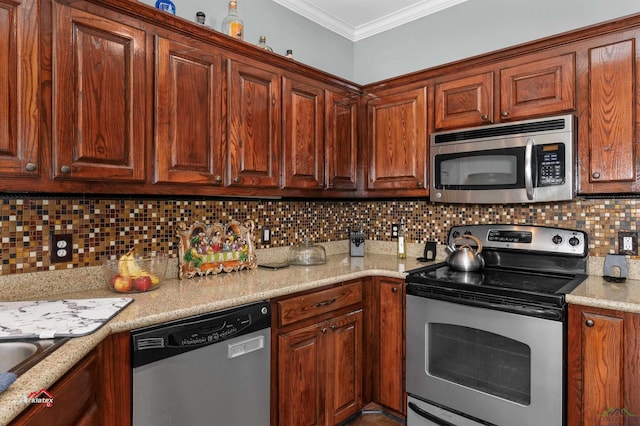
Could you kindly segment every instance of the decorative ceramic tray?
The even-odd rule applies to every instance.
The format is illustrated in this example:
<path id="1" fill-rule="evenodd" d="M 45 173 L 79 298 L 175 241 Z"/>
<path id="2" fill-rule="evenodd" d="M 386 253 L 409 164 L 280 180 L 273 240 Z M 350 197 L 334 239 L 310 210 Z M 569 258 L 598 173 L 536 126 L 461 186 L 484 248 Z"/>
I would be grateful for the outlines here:
<path id="1" fill-rule="evenodd" d="M 209 225 L 199 222 L 194 222 L 190 227 L 183 223 L 179 224 L 176 229 L 177 234 L 180 239 L 179 250 L 179 275 L 180 279 L 219 273 L 237 271 L 248 268 L 252 269 L 257 266 L 257 260 L 254 251 L 254 238 L 252 233 L 255 227 L 253 221 L 249 220 L 242 224 L 236 221 L 231 221 L 227 224 L 217 223 Z"/>

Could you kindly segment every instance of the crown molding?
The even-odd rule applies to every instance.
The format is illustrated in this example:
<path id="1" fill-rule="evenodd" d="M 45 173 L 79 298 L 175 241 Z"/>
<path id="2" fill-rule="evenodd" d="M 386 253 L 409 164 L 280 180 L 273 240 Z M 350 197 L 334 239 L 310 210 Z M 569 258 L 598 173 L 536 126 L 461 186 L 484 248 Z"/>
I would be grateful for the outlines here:
<path id="1" fill-rule="evenodd" d="M 412 6 L 410 6 L 374 20 L 365 24 L 355 27 L 341 19 L 303 0 L 272 0 L 276 3 L 324 27 L 353 42 L 356 42 L 366 38 L 405 24 L 453 6 L 468 0 L 424 0 Z"/>

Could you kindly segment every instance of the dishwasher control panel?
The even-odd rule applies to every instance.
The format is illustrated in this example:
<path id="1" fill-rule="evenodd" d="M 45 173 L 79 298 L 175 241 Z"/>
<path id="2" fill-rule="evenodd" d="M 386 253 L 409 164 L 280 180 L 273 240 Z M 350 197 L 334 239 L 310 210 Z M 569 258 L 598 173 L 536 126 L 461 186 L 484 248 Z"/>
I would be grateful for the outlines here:
<path id="1" fill-rule="evenodd" d="M 216 312 L 187 318 L 159 325 L 136 330 L 132 332 L 132 363 L 135 367 L 169 357 L 184 352 L 220 342 L 239 336 L 270 327 L 271 319 L 270 305 L 267 301 Z"/>

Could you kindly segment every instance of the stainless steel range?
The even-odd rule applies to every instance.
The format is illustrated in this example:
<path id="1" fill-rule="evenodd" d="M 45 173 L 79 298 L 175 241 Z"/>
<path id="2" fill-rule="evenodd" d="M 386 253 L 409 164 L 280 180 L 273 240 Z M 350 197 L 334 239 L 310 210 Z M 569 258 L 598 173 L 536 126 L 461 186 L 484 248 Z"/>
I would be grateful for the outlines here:
<path id="1" fill-rule="evenodd" d="M 586 233 L 574 230 L 535 226 L 513 225 L 473 225 L 452 227 L 449 234 L 449 243 L 478 245 L 470 239 L 457 237 L 471 234 L 481 241 L 485 267 L 478 272 L 459 272 L 442 263 L 410 271 L 406 279 L 406 310 L 407 314 L 406 357 L 408 404 L 407 425 L 478 425 L 561 426 L 565 424 L 566 390 L 566 308 L 565 295 L 577 287 L 586 277 L 588 245 Z"/>

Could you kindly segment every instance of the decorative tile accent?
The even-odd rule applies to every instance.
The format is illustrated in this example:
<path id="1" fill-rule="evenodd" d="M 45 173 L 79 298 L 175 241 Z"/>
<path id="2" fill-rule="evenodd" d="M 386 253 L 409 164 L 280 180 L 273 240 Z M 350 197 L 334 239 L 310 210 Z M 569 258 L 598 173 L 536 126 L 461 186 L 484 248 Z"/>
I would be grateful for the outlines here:
<path id="1" fill-rule="evenodd" d="M 201 221 L 206 223 L 253 220 L 256 225 L 256 249 L 282 247 L 300 243 L 307 235 L 313 243 L 346 240 L 350 227 L 357 228 L 362 224 L 368 240 L 391 241 L 391 224 L 405 220 L 408 241 L 422 243 L 428 240 L 444 243 L 450 226 L 464 224 L 505 223 L 556 226 L 584 230 L 589 234 L 590 256 L 600 256 L 617 251 L 617 230 L 639 231 L 637 219 L 640 214 L 640 199 L 580 199 L 570 202 L 523 205 L 458 205 L 434 204 L 424 200 L 313 201 L 305 200 L 235 200 L 187 199 L 183 200 L 68 198 L 22 198 L 7 196 L 0 199 L 1 275 L 100 265 L 105 257 L 115 258 L 133 245 L 139 250 L 156 250 L 177 256 L 178 241 L 174 227 L 181 222 Z M 71 233 L 73 237 L 73 263 L 50 264 L 50 237 L 52 233 Z M 272 233 L 271 245 L 263 245 L 260 238 L 263 225 L 271 226 Z"/>

